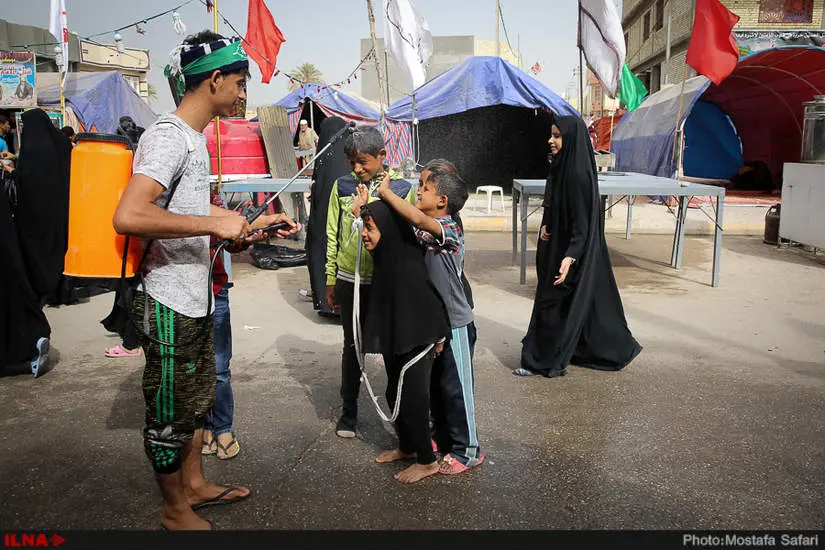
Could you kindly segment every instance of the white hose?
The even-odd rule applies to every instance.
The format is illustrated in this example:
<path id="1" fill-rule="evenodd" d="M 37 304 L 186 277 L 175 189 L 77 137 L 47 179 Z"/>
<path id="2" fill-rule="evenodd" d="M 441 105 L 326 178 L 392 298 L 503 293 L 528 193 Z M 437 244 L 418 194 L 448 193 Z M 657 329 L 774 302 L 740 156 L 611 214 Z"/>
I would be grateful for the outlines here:
<path id="1" fill-rule="evenodd" d="M 363 243 L 360 235 L 363 228 L 363 221 L 360 217 L 356 217 L 352 225 L 352 230 L 355 234 L 358 241 L 356 252 L 355 281 L 352 322 L 353 326 L 353 336 L 356 354 L 362 374 L 361 378 L 367 387 L 368 392 L 379 415 L 385 422 L 394 422 L 399 415 L 404 376 L 407 370 L 419 361 L 434 348 L 434 344 L 431 344 L 402 367 L 399 378 L 395 402 L 391 416 L 387 416 L 382 409 L 368 379 L 366 371 L 366 355 L 361 350 L 360 303 L 360 271 Z M 380 299 L 374 295 L 373 299 Z"/>

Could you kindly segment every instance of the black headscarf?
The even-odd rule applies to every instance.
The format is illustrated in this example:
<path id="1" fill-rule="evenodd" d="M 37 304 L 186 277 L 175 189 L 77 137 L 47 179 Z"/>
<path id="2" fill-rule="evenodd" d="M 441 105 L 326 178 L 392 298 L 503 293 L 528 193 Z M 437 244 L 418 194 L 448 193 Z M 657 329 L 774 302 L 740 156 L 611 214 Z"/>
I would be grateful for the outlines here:
<path id="1" fill-rule="evenodd" d="M 48 296 L 55 292 L 60 284 L 68 242 L 69 186 L 71 143 L 67 137 L 53 125 L 46 113 L 40 109 L 31 109 L 22 115 L 23 127 L 21 137 L 20 155 L 17 169 L 18 201 L 16 212 L 17 231 L 22 255 L 31 286 L 38 296 Z"/>
<path id="2" fill-rule="evenodd" d="M 378 244 L 372 252 L 374 264 L 369 314 L 364 332 L 364 349 L 371 353 L 381 353 L 387 356 L 399 356 L 449 337 L 451 332 L 445 304 L 431 281 L 424 260 L 423 253 L 409 223 L 382 201 L 374 201 L 367 208 L 381 234 Z"/>
<path id="3" fill-rule="evenodd" d="M 585 122 L 577 117 L 559 117 L 555 122 L 562 134 L 562 148 L 553 160 L 543 222 L 551 236 L 549 241 L 539 241 L 537 264 L 539 278 L 533 312 L 528 332 L 523 340 L 522 367 L 547 375 L 565 368 L 569 363 L 601 369 L 618 370 L 627 365 L 642 349 L 627 327 L 621 300 L 612 270 L 605 239 L 594 155 Z M 562 261 L 566 256 L 576 259 L 564 283 L 554 286 Z"/>
<path id="4" fill-rule="evenodd" d="M 311 189 L 310 208 L 305 245 L 307 253 L 309 275 L 315 309 L 327 313 L 332 311 L 326 303 L 325 294 L 326 279 L 325 270 L 327 244 L 326 227 L 330 194 L 334 183 L 338 178 L 348 174 L 351 168 L 344 150 L 344 141 L 342 138 L 315 160 L 314 173 L 315 181 Z M 325 119 L 321 124 L 318 145 L 318 151 L 328 144 L 333 136 L 347 124 L 342 118 L 333 116 Z"/>

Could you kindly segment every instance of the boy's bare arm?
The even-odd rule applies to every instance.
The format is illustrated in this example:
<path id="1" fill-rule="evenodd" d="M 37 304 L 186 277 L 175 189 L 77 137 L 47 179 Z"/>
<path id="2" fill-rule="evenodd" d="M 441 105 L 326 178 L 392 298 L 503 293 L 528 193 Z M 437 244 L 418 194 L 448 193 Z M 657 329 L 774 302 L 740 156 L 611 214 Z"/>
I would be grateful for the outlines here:
<path id="1" fill-rule="evenodd" d="M 390 187 L 390 176 L 386 172 L 377 191 L 379 197 L 383 200 L 395 210 L 412 225 L 437 237 L 441 237 L 442 233 L 442 226 L 437 220 L 425 214 L 416 207 L 394 193 Z"/>
<path id="2" fill-rule="evenodd" d="M 153 238 L 179 238 L 195 236 L 214 235 L 224 239 L 236 240 L 244 235 L 249 230 L 245 219 L 239 216 L 196 216 L 175 214 L 157 206 L 154 202 L 164 191 L 163 186 L 151 178 L 141 174 L 135 174 L 130 181 L 119 203 L 113 218 L 113 226 L 118 233 Z"/>
<path id="3" fill-rule="evenodd" d="M 221 207 L 214 204 L 210 204 L 210 216 L 219 217 L 235 215 L 240 215 L 240 213 L 238 212 Z"/>

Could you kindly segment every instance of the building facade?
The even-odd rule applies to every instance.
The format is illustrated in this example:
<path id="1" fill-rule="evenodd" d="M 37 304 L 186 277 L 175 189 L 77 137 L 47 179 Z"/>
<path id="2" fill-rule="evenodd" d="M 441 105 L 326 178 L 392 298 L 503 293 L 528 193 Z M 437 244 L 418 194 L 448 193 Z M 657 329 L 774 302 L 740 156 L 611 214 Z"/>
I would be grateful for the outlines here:
<path id="1" fill-rule="evenodd" d="M 689 78 L 697 73 L 686 66 L 685 59 L 693 22 L 695 0 L 623 0 L 622 21 L 627 49 L 627 65 L 645 84 L 652 94 L 665 86 L 681 83 L 684 74 Z M 733 31 L 741 52 L 745 54 L 776 45 L 791 44 L 803 44 L 822 45 L 825 41 L 825 0 L 719 0 L 731 11 L 741 18 Z"/>
<path id="2" fill-rule="evenodd" d="M 496 42 L 479 40 L 472 35 L 464 36 L 433 36 L 433 53 L 430 58 L 426 74 L 428 80 L 474 56 L 496 56 Z M 389 102 L 387 96 L 386 84 L 379 86 L 374 61 L 370 60 L 364 64 L 365 70 L 361 74 L 361 95 L 368 100 L 379 103 L 390 104 L 410 94 L 405 78 L 389 55 L 385 52 L 383 38 L 378 38 L 376 43 L 382 79 L 386 79 L 389 73 Z M 514 65 L 520 66 L 520 57 L 518 52 L 512 51 L 506 43 L 499 43 L 499 56 Z M 361 57 L 366 56 L 372 48 L 371 40 L 366 38 L 361 40 Z"/>
<path id="3" fill-rule="evenodd" d="M 586 72 L 586 77 L 584 91 L 583 111 L 581 111 L 585 117 L 595 120 L 615 113 L 620 107 L 618 98 L 610 98 L 605 92 L 600 82 L 594 73 L 588 68 Z"/>
<path id="4" fill-rule="evenodd" d="M 105 44 L 81 38 L 72 32 L 69 36 L 69 64 L 68 68 L 70 72 L 94 72 L 115 70 L 121 73 L 129 84 L 144 100 L 148 100 L 148 73 L 150 69 L 150 56 L 148 50 L 129 48 L 119 48 L 112 44 Z M 12 23 L 0 18 L 0 51 L 28 49 L 35 52 L 37 56 L 37 72 L 58 72 L 55 60 L 54 46 L 48 44 L 56 40 L 47 29 Z"/>

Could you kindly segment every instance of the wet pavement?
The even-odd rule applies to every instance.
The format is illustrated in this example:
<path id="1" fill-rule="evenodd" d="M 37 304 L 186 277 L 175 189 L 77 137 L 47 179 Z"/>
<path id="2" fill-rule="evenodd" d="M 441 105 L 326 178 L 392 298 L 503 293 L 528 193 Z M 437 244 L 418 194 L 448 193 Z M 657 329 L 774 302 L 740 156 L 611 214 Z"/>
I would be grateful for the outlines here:
<path id="1" fill-rule="evenodd" d="M 305 268 L 258 271 L 243 254 L 233 263 L 235 286 L 230 292 L 234 336 L 233 383 L 240 455 L 231 461 L 203 458 L 209 480 L 249 485 L 254 495 L 245 502 L 203 511 L 221 529 L 825 529 L 825 257 L 798 249 L 776 249 L 753 237 L 726 238 L 720 288 L 709 287 L 711 239 L 688 238 L 683 270 L 669 269 L 670 240 L 667 236 L 609 237 L 612 259 L 631 329 L 645 348 L 635 362 L 621 372 L 602 372 L 573 367 L 565 378 L 513 377 L 531 310 L 535 276 L 531 266 L 527 285 L 518 285 L 518 267 L 510 264 L 510 234 L 469 233 L 467 271 L 474 288 L 479 338 L 475 360 L 477 420 L 485 464 L 457 476 L 436 476 L 406 487 L 391 477 L 402 466 L 376 464 L 373 457 L 394 445 L 393 431 L 379 419 L 362 388 L 358 438 L 344 441 L 333 434 L 339 408 L 341 327 L 316 315 L 296 293 L 307 281 Z M 21 376 L 0 378 L 0 499 L 0 523 L 6 529 L 159 529 L 160 497 L 142 450 L 141 359 L 105 359 L 102 349 L 117 342 L 98 323 L 111 309 L 111 293 L 80 304 L 48 309 L 56 368 L 41 378 Z M 371 359 L 369 373 L 381 395 L 386 382 L 377 359 Z"/>

